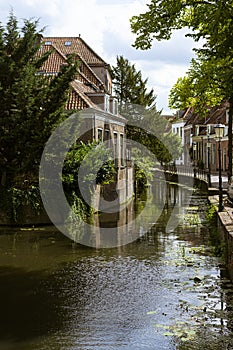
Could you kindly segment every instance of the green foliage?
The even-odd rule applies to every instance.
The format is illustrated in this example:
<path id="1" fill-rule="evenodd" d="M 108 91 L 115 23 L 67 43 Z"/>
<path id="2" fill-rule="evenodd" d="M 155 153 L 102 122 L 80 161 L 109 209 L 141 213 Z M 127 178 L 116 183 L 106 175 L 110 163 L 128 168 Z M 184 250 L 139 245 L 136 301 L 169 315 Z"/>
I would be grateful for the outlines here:
<path id="1" fill-rule="evenodd" d="M 68 201 L 73 211 L 83 218 L 83 220 L 87 220 L 88 216 L 90 218 L 92 211 L 91 207 L 86 203 L 89 201 L 83 199 L 80 185 L 85 187 L 85 191 L 86 195 L 91 197 L 96 185 L 104 185 L 112 183 L 114 181 L 116 172 L 113 160 L 111 158 L 111 154 L 110 150 L 106 148 L 104 143 L 90 142 L 86 144 L 81 141 L 73 145 L 73 146 L 68 153 L 64 162 L 62 177 L 64 191 Z M 81 176 L 80 173 L 80 167 L 82 167 Z"/>
<path id="2" fill-rule="evenodd" d="M 207 211 L 206 216 L 207 222 L 211 225 L 216 225 L 217 221 L 217 216 L 216 209 L 214 205 L 209 205 L 209 207 Z"/>
<path id="3" fill-rule="evenodd" d="M 117 63 L 115 67 L 113 66 L 111 69 L 114 87 L 114 92 L 119 101 L 120 107 L 120 113 L 126 115 L 127 110 L 127 106 L 138 105 L 146 107 L 152 106 L 154 104 L 156 97 L 154 94 L 154 90 L 152 88 L 148 93 L 147 89 L 147 85 L 148 79 L 143 80 L 141 72 L 136 70 L 135 65 L 130 63 L 127 59 L 122 56 L 117 56 Z"/>
<path id="4" fill-rule="evenodd" d="M 143 145 L 155 155 L 160 163 L 167 163 L 179 156 L 181 152 L 180 142 L 175 135 L 167 132 L 167 122 L 156 109 L 155 102 L 156 97 L 154 93 L 153 89 L 147 92 L 147 83 L 148 79 L 143 80 L 142 77 L 141 72 L 136 70 L 135 65 L 131 64 L 128 60 L 121 56 L 117 58 L 117 64 L 112 70 L 113 81 L 115 93 L 119 100 L 120 104 L 120 112 L 129 122 L 127 126 L 127 138 L 136 141 Z M 144 172 L 137 169 L 138 176 Z"/>
<path id="5" fill-rule="evenodd" d="M 151 0 L 148 4 L 148 9 L 145 13 L 131 17 L 131 28 L 133 33 L 137 35 L 134 46 L 141 49 L 149 49 L 152 45 L 153 40 L 169 40 L 174 30 L 185 28 L 187 32 L 186 35 L 191 37 L 197 42 L 201 37 L 208 41 L 212 47 L 215 46 L 221 51 L 220 43 L 226 48 L 230 47 L 230 51 L 232 48 L 232 0 L 227 1 L 223 0 L 203 1 L 190 0 L 185 2 L 182 0 Z M 220 20 L 224 18 L 224 21 Z"/>
<path id="6" fill-rule="evenodd" d="M 169 126 L 167 120 L 161 116 L 161 113 L 157 112 L 154 107 L 147 110 L 143 109 L 139 109 L 140 113 L 137 113 L 139 117 L 135 120 L 135 113 L 128 115 L 129 121 L 132 121 L 130 125 L 127 126 L 127 137 L 145 146 L 145 148 L 154 154 L 160 164 L 168 163 L 175 159 L 179 157 L 182 152 L 181 138 L 169 131 Z"/>
<path id="7" fill-rule="evenodd" d="M 172 88 L 169 95 L 169 107 L 173 109 L 178 109 L 182 110 L 187 108 L 191 106 L 193 106 L 195 98 L 195 93 L 192 92 L 193 88 L 191 79 L 190 79 L 187 75 L 182 78 L 180 77 Z"/>
<path id="8" fill-rule="evenodd" d="M 68 153 L 64 162 L 63 171 L 63 182 L 65 186 L 71 190 L 78 191 L 79 185 L 78 181 L 79 175 L 79 171 L 81 164 L 85 173 L 83 179 L 86 185 L 92 186 L 94 184 L 108 184 L 114 181 L 115 169 L 113 160 L 111 158 L 111 154 L 110 150 L 105 147 L 104 143 L 90 142 L 86 144 L 81 141 L 73 146 L 71 150 Z"/>
<path id="9" fill-rule="evenodd" d="M 42 31 L 37 31 L 38 21 L 34 21 L 25 20 L 22 28 L 19 28 L 17 19 L 11 12 L 6 28 L 1 28 L 0 33 L 0 103 L 1 107 L 0 114 L 0 177 L 2 184 L 8 188 L 14 187 L 14 180 L 16 176 L 31 173 L 38 174 L 38 169 L 42 152 L 45 144 L 54 128 L 65 118 L 65 104 L 67 100 L 69 88 L 69 84 L 77 70 L 77 66 L 72 57 L 69 58 L 61 73 L 53 77 L 46 77 L 38 72 L 50 54 L 50 52 L 42 55 L 40 50 L 41 46 L 41 39 Z"/>
<path id="10" fill-rule="evenodd" d="M 1 198 L 0 205 L 0 211 L 6 214 L 13 223 L 23 223 L 24 215 L 26 214 L 25 210 L 32 211 L 36 215 L 41 213 L 43 207 L 40 195 L 39 187 L 37 186 L 31 185 L 26 188 L 22 188 L 12 187 L 8 189 L 4 187 L 0 187 L 0 194 Z"/>
<path id="11" fill-rule="evenodd" d="M 225 252 L 225 245 L 220 236 L 220 235 L 217 223 L 217 208 L 215 208 L 215 206 L 211 204 L 208 209 L 206 215 L 207 222 L 210 228 L 210 232 L 209 243 L 212 248 L 213 255 L 221 257 L 224 256 Z"/>
<path id="12" fill-rule="evenodd" d="M 116 172 L 114 162 L 112 159 L 109 159 L 109 160 L 103 163 L 98 172 L 96 178 L 96 184 L 101 184 L 106 185 L 112 183 L 114 180 L 114 176 Z"/>
<path id="13" fill-rule="evenodd" d="M 152 162 L 149 156 L 147 157 L 143 154 L 141 154 L 140 150 L 135 150 L 135 156 L 133 157 L 134 165 L 134 171 L 135 175 L 136 187 L 138 190 L 142 190 L 145 186 L 151 184 L 151 183 L 153 179 L 153 173 L 152 169 L 154 164 Z"/>
<path id="14" fill-rule="evenodd" d="M 196 110 L 194 111 L 204 115 L 209 109 L 209 107 L 215 106 L 229 97 L 227 90 L 227 82 L 223 79 L 225 75 L 223 71 L 223 67 L 217 63 L 216 59 L 208 59 L 208 60 L 198 57 L 196 59 L 192 59 L 189 70 L 183 78 L 178 78 L 177 82 L 172 88 L 169 95 L 169 104 L 170 108 L 183 109 L 187 108 L 191 106 Z"/>
<path id="15" fill-rule="evenodd" d="M 228 159 L 229 159 L 228 178 L 232 177 L 232 129 L 233 107 L 233 93 L 232 89 L 233 83 L 233 4 L 232 0 L 224 1 L 226 0 L 200 1 L 192 0 L 184 2 L 183 0 L 152 0 L 148 5 L 148 11 L 137 16 L 132 17 L 131 22 L 132 31 L 137 35 L 134 47 L 142 49 L 146 49 L 150 48 L 154 39 L 161 40 L 169 40 L 173 31 L 183 28 L 187 31 L 186 36 L 190 36 L 196 41 L 202 39 L 204 43 L 202 47 L 195 49 L 197 55 L 197 59 L 192 61 L 190 70 L 188 74 L 188 80 L 184 78 L 178 81 L 176 85 L 173 89 L 170 96 L 170 106 L 183 107 L 189 102 L 196 107 L 196 110 L 201 111 L 207 107 L 225 100 L 230 103 L 228 128 L 229 132 Z M 188 81 L 191 81 L 190 87 L 186 86 Z"/>
<path id="16" fill-rule="evenodd" d="M 138 16 L 134 16 L 131 20 L 132 31 L 138 35 L 135 44 L 136 48 L 147 49 L 151 47 L 153 39 L 162 40 L 169 40 L 173 31 L 181 28 L 185 28 L 187 32 L 187 36 L 191 36 L 195 40 L 204 39 L 203 46 L 195 50 L 198 55 L 197 59 L 193 59 L 188 74 L 183 78 L 179 78 L 172 90 L 170 96 L 170 107 L 181 108 L 191 106 L 198 104 L 204 106 L 208 105 L 212 106 L 224 99 L 228 100 L 232 97 L 233 67 L 232 68 L 233 46 L 232 42 L 233 24 L 232 20 L 233 6 L 232 1 L 217 0 L 196 2 L 196 0 L 185 2 L 181 0 L 151 0 L 148 11 Z M 224 21 L 218 20 L 224 17 Z"/>

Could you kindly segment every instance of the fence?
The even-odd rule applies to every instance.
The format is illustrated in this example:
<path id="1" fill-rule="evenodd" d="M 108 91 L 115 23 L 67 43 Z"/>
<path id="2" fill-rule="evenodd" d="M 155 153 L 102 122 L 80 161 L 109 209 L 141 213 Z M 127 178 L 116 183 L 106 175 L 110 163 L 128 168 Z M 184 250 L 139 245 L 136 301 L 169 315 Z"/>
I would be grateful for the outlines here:
<path id="1" fill-rule="evenodd" d="M 163 170 L 173 174 L 195 177 L 208 182 L 208 171 L 197 168 L 191 165 L 190 166 L 178 165 L 165 165 Z"/>

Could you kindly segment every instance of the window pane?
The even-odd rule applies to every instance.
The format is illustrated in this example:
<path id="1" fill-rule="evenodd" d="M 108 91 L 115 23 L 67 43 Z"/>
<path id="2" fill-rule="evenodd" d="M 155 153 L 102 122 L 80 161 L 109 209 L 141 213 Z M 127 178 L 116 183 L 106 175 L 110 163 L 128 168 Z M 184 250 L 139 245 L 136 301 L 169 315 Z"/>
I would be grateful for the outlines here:
<path id="1" fill-rule="evenodd" d="M 116 132 L 114 132 L 114 151 L 115 165 L 118 165 L 118 133 Z"/>
<path id="2" fill-rule="evenodd" d="M 124 166 L 124 135 L 122 134 L 120 134 L 120 148 L 121 162 L 121 166 Z"/>
<path id="3" fill-rule="evenodd" d="M 98 131 L 98 141 L 103 141 L 103 130 L 99 128 Z"/>

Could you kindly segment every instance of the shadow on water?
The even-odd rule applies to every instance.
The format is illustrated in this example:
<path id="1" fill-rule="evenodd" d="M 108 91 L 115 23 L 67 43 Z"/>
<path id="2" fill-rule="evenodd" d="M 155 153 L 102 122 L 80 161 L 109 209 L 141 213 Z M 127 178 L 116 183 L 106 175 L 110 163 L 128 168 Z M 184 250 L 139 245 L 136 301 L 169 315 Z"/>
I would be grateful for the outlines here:
<path id="1" fill-rule="evenodd" d="M 66 321 L 66 311 L 63 307 L 64 303 L 64 296 L 62 293 L 63 284 L 71 277 L 65 271 L 63 276 L 63 266 L 81 257 L 92 253 L 90 248 L 82 247 L 76 248 L 74 244 L 66 237 L 60 233 L 54 228 L 48 227 L 38 229 L 28 228 L 21 229 L 11 228 L 1 228 L 0 233 L 0 343 L 0 350 L 28 350 L 43 349 L 39 339 L 47 338 L 63 329 Z M 75 287 L 81 291 L 84 287 L 78 279 Z M 65 296 L 69 299 L 69 294 Z"/>
<path id="2" fill-rule="evenodd" d="M 22 341 L 28 339 L 45 335 L 52 329 L 55 331 L 62 327 L 63 319 L 59 317 L 57 307 L 59 304 L 59 290 L 53 286 L 53 298 L 52 303 L 49 291 L 43 288 L 43 281 L 45 281 L 45 277 L 42 272 L 30 271 L 32 272 L 27 272 L 20 268 L 6 267 L 1 267 L 0 272 L 1 308 L 1 320 L 0 335 L 1 341 L 7 340 L 11 340 L 15 342 Z"/>

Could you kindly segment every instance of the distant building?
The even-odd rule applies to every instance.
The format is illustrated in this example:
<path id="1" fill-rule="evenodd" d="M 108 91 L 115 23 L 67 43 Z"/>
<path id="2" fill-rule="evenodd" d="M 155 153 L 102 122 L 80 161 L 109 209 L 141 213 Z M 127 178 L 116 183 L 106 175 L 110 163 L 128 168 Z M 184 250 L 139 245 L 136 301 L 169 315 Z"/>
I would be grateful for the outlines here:
<path id="1" fill-rule="evenodd" d="M 183 111 L 179 111 L 179 115 L 181 119 L 178 119 L 172 124 L 175 132 L 181 135 L 180 127 L 184 130 L 182 131 L 184 146 L 184 164 L 189 166 L 190 158 L 195 161 L 196 166 L 204 170 L 210 170 L 215 173 L 218 169 L 218 143 L 215 137 L 215 131 L 214 129 L 215 125 L 220 123 L 225 125 L 225 132 L 220 144 L 221 148 L 221 162 L 223 171 L 228 171 L 228 128 L 229 116 L 228 114 L 229 106 L 228 102 L 222 102 L 221 104 L 216 106 L 207 108 L 206 113 L 202 114 L 194 110 L 194 108 L 190 107 Z M 196 143 L 195 151 L 193 146 L 194 142 Z"/>
<path id="2" fill-rule="evenodd" d="M 172 124 L 172 133 L 175 134 L 180 137 L 182 146 L 183 146 L 184 149 L 184 130 L 185 120 L 183 111 L 179 111 L 177 114 L 177 116 L 173 119 Z M 178 165 L 184 165 L 185 159 L 185 157 L 184 150 L 178 159 L 175 159 L 175 164 Z"/>

